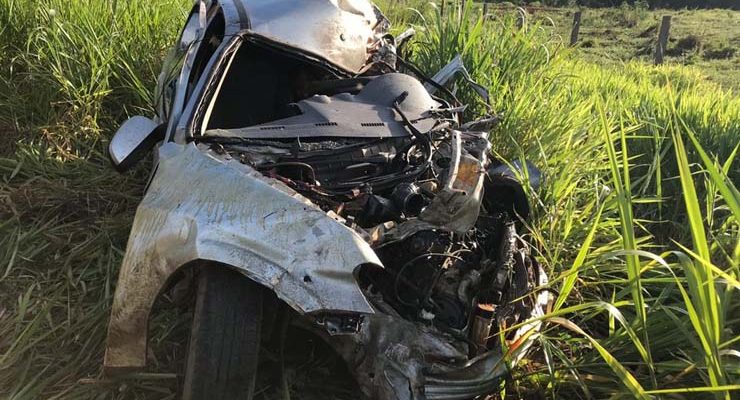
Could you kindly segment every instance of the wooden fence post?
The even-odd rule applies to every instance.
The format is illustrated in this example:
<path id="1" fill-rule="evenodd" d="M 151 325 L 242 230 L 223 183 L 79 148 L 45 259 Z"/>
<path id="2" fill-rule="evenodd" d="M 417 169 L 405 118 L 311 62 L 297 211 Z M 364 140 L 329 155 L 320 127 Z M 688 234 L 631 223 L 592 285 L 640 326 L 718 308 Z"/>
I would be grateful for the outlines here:
<path id="1" fill-rule="evenodd" d="M 571 34 L 570 39 L 570 46 L 574 46 L 577 43 L 581 22 L 582 11 L 575 11 L 574 16 Z"/>
<path id="2" fill-rule="evenodd" d="M 483 4 L 483 17 L 484 19 L 488 17 L 489 7 L 489 2 L 487 1 L 486 0 Z"/>
<path id="3" fill-rule="evenodd" d="M 655 51 L 654 58 L 654 62 L 656 66 L 663 63 L 664 54 L 666 49 L 669 35 L 671 20 L 671 15 L 663 16 L 660 28 L 658 40 Z"/>
<path id="4" fill-rule="evenodd" d="M 517 7 L 517 21 L 516 25 L 518 30 L 524 29 L 526 26 L 526 13 L 525 9 L 521 7 Z"/>

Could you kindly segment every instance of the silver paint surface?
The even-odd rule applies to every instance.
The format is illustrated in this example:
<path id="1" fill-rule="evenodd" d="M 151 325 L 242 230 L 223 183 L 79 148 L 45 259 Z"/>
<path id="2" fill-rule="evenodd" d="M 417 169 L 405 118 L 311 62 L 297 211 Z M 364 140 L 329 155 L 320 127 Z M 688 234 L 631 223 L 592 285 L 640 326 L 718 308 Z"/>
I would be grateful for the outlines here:
<path id="1" fill-rule="evenodd" d="M 369 50 L 376 43 L 375 30 L 378 21 L 372 3 L 366 0 L 308 0 L 304 1 L 286 0 L 229 0 L 222 3 L 235 3 L 246 11 L 246 18 L 249 24 L 245 28 L 254 34 L 274 42 L 314 54 L 352 73 L 359 73 L 368 59 Z"/>
<path id="2" fill-rule="evenodd" d="M 358 287 L 353 274 L 356 267 L 365 264 L 382 265 L 369 245 L 356 233 L 287 187 L 234 160 L 225 160 L 192 144 L 183 145 L 168 143 L 160 148 L 158 169 L 147 193 L 137 210 L 113 303 L 105 362 L 107 368 L 144 366 L 146 358 L 147 322 L 152 304 L 169 277 L 180 267 L 194 260 L 206 260 L 226 264 L 272 290 L 291 307 L 302 313 L 337 310 L 356 313 L 374 313 Z"/>
<path id="3" fill-rule="evenodd" d="M 142 116 L 134 116 L 123 123 L 110 141 L 108 150 L 111 158 L 114 164 L 119 165 L 125 161 L 150 135 L 156 129 L 158 124 L 150 119 Z"/>

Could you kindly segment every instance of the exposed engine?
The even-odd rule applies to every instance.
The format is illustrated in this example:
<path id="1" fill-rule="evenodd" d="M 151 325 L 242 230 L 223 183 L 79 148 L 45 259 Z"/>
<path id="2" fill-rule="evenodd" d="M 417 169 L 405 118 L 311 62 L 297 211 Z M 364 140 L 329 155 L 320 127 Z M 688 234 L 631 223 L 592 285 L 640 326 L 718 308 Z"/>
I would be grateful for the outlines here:
<path id="1" fill-rule="evenodd" d="M 363 86 L 356 94 L 318 95 L 298 103 L 298 115 L 264 125 L 236 130 L 216 130 L 204 141 L 262 172 L 267 176 L 281 181 L 362 234 L 376 251 L 386 268 L 362 270 L 359 278 L 378 309 L 462 335 L 466 329 L 472 332 L 476 314 L 491 320 L 504 317 L 496 308 L 505 302 L 514 266 L 507 260 L 518 247 L 513 236 L 513 212 L 494 200 L 503 193 L 488 193 L 486 207 L 483 200 L 484 180 L 489 163 L 487 133 L 459 126 L 457 113 L 429 97 L 417 81 L 403 74 L 386 74 Z M 298 136 L 307 124 L 315 131 L 305 138 L 269 137 L 287 132 Z M 340 118 L 319 119 L 315 115 L 328 105 Z M 361 132 L 350 132 L 354 137 L 334 137 L 331 130 L 344 128 Z M 485 349 L 485 339 L 470 336 L 471 341 Z M 366 120 L 354 121 L 340 120 L 349 113 Z M 496 191 L 491 175 L 485 185 Z M 380 105 L 386 106 L 379 111 L 369 111 Z"/>
<path id="2" fill-rule="evenodd" d="M 489 120 L 460 125 L 459 111 L 430 96 L 419 82 L 404 74 L 387 74 L 359 82 L 356 92 L 314 96 L 297 103 L 293 114 L 272 123 L 243 128 L 209 130 L 200 141 L 288 186 L 361 235 L 374 249 L 385 268 L 361 268 L 357 277 L 369 301 L 381 314 L 436 332 L 436 351 L 449 359 L 469 360 L 499 346 L 498 329 L 514 326 L 529 318 L 535 301 L 530 295 L 543 278 L 515 231 L 515 215 L 529 211 L 520 199 L 523 195 L 506 167 L 494 166 L 487 156 L 491 147 L 484 129 Z M 368 331 L 366 339 L 353 342 L 347 346 L 407 343 L 411 348 L 418 337 L 388 337 L 384 331 L 379 338 Z M 319 319 L 333 333 L 359 331 L 361 322 L 354 318 L 334 319 Z M 411 381 L 426 382 L 411 377 L 430 366 L 403 361 L 417 372 L 398 372 Z M 443 373 L 450 367 L 442 364 L 430 370 Z M 516 329 L 505 334 L 505 338 L 515 338 Z M 388 368 L 378 362 L 367 368 Z"/>

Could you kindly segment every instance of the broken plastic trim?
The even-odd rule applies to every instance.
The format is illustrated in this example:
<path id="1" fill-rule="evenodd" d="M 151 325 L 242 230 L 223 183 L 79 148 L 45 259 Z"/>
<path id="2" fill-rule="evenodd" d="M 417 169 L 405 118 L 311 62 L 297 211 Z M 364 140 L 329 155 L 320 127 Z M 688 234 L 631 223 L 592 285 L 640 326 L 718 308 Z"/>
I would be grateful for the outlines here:
<path id="1" fill-rule="evenodd" d="M 431 79 L 432 81 L 436 82 L 439 86 L 443 86 L 459 72 L 465 80 L 473 89 L 485 102 L 490 108 L 490 95 L 487 89 L 473 80 L 471 77 L 464 64 L 460 53 L 453 60 L 435 74 Z M 438 88 L 435 86 L 428 83 L 424 85 L 430 94 L 434 94 Z"/>

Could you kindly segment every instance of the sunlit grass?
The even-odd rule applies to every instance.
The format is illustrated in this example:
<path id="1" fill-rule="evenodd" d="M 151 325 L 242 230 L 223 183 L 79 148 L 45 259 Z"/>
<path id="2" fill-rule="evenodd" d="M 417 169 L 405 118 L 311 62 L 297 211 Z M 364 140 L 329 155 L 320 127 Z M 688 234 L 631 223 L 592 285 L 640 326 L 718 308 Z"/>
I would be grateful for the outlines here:
<path id="1" fill-rule="evenodd" d="M 549 397 L 731 397 L 740 387 L 740 315 L 738 305 L 740 242 L 737 152 L 740 135 L 740 98 L 700 79 L 695 71 L 673 66 L 655 67 L 637 62 L 605 67 L 580 60 L 551 31 L 532 23 L 517 31 L 514 17 L 484 22 L 472 8 L 448 2 L 444 8 L 423 1 L 385 1 L 396 5 L 385 9 L 400 30 L 412 24 L 418 33 L 408 58 L 430 73 L 461 53 L 473 77 L 491 90 L 493 107 L 504 119 L 491 134 L 495 154 L 508 160 L 527 158 L 543 169 L 546 179 L 538 191 L 526 188 L 534 203 L 532 220 L 525 225 L 526 237 L 552 280 L 553 304 L 525 366 L 514 371 L 505 392 L 515 397 L 538 391 Z M 0 0 L 0 135 L 9 136 L 0 163 L 0 398 L 173 398 L 176 384 L 171 375 L 147 375 L 125 383 L 89 381 L 99 376 L 107 316 L 117 272 L 135 206 L 142 193 L 146 170 L 121 177 L 108 168 L 104 147 L 114 128 L 126 115 L 151 112 L 151 93 L 165 48 L 176 35 L 190 2 L 185 0 L 123 1 Z M 184 321 L 157 319 L 151 358 L 152 372 L 170 372 L 183 350 L 172 344 L 173 328 Z M 461 81 L 450 87 L 478 113 L 486 109 Z"/>

